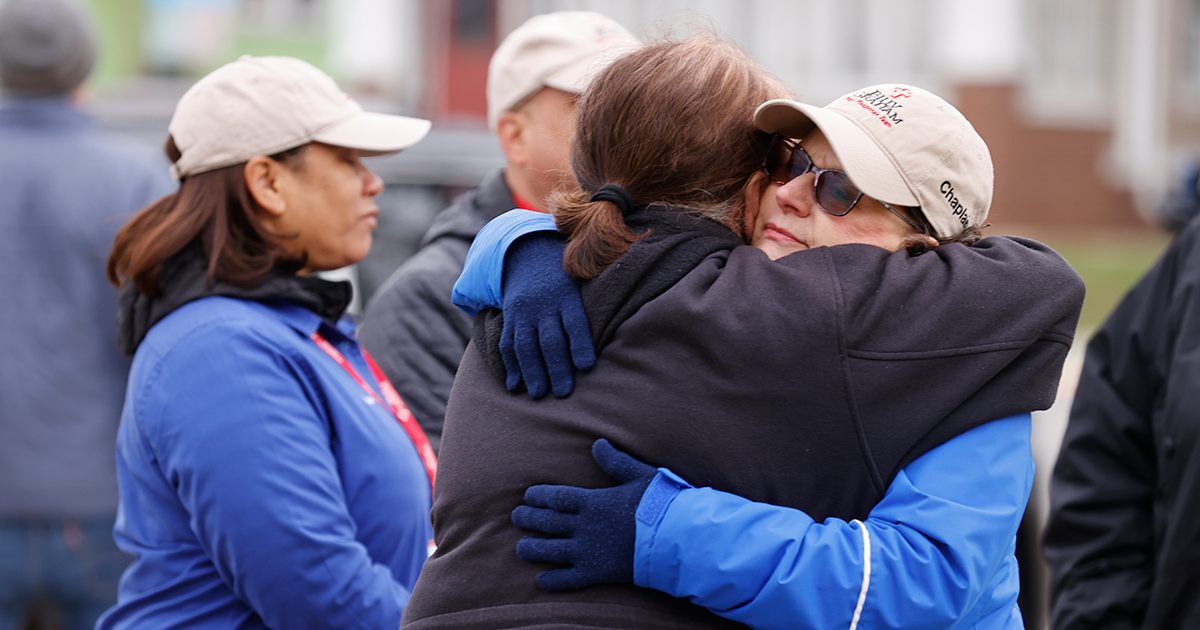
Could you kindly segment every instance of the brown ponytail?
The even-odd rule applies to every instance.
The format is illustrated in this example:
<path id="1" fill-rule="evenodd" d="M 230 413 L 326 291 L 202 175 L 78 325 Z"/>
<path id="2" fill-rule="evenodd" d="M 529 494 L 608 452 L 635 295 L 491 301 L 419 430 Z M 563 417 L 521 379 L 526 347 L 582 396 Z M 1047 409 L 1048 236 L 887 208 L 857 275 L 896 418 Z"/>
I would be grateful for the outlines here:
<path id="1" fill-rule="evenodd" d="M 710 34 L 682 41 L 664 41 L 646 45 L 614 61 L 593 82 L 580 101 L 572 153 L 572 167 L 579 188 L 552 193 L 549 201 L 559 229 L 569 238 L 563 265 L 578 279 L 592 279 L 627 251 L 631 244 L 645 235 L 634 233 L 624 221 L 620 208 L 610 201 L 590 201 L 591 194 L 607 183 L 622 186 L 638 206 L 655 205 L 693 213 L 721 222 L 740 234 L 746 187 L 752 175 L 762 164 L 767 138 L 753 126 L 753 111 L 763 101 L 788 95 L 787 90 L 734 45 Z"/>
<path id="2" fill-rule="evenodd" d="M 590 201 L 590 194 L 577 189 L 553 196 L 554 209 L 558 230 L 568 236 L 564 264 L 569 274 L 580 279 L 590 279 L 596 277 L 610 264 L 626 252 L 629 246 L 644 235 L 634 233 L 625 222 L 621 208 L 611 201 Z"/>

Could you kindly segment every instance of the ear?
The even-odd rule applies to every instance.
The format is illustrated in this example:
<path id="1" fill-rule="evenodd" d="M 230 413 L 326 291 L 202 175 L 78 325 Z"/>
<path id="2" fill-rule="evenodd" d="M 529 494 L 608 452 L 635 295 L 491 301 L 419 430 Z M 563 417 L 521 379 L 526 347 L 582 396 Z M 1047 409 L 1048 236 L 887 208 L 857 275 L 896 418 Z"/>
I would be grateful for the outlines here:
<path id="1" fill-rule="evenodd" d="M 523 166 L 527 165 L 529 161 L 527 136 L 526 131 L 526 121 L 519 111 L 507 111 L 502 113 L 498 119 L 496 133 L 507 162 L 512 165 Z"/>
<path id="2" fill-rule="evenodd" d="M 245 184 L 254 200 L 272 217 L 282 216 L 286 210 L 286 199 L 282 193 L 281 180 L 284 170 L 281 164 L 264 156 L 256 156 L 248 161 L 244 167 L 243 172 Z"/>
<path id="3" fill-rule="evenodd" d="M 766 189 L 765 173 L 758 169 L 748 180 L 744 189 L 745 199 L 745 210 L 743 216 L 742 235 L 744 242 L 749 243 L 753 235 L 758 213 L 760 212 L 761 199 Z"/>

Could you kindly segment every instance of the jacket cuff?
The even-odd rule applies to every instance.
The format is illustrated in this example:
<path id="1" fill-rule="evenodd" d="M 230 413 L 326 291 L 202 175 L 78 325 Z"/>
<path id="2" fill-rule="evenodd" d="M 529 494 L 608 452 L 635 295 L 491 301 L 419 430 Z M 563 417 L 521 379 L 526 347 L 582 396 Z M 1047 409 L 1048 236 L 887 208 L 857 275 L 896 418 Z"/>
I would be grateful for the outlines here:
<path id="1" fill-rule="evenodd" d="M 651 573 L 655 541 L 658 529 L 669 508 L 681 491 L 694 488 L 670 470 L 659 467 L 658 472 L 647 487 L 640 500 L 635 514 L 636 528 L 634 552 L 634 583 L 639 586 L 653 588 L 654 577 Z"/>
<path id="2" fill-rule="evenodd" d="M 544 231 L 556 231 L 556 226 L 552 215 L 529 210 L 514 209 L 507 212 L 489 222 L 480 230 L 468 251 L 463 271 L 452 289 L 451 301 L 472 317 L 485 308 L 501 308 L 503 303 L 502 285 L 505 257 L 508 249 L 517 239 L 530 233 Z"/>

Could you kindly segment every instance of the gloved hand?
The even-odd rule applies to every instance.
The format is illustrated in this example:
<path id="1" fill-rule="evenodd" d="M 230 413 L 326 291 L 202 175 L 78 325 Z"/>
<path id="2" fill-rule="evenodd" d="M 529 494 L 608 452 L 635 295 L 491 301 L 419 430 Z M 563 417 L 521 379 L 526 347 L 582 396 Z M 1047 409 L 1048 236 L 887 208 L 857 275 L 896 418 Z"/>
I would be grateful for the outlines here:
<path id="1" fill-rule="evenodd" d="M 506 373 L 506 387 L 515 392 L 523 381 L 529 394 L 535 399 L 543 398 L 549 389 L 558 397 L 565 397 L 573 391 L 575 370 L 589 370 L 594 365 L 596 356 L 589 323 L 584 308 L 579 284 L 567 274 L 562 265 L 564 243 L 559 235 L 549 232 L 534 232 L 515 241 L 506 254 L 503 284 L 503 325 L 499 347 Z"/>
<path id="2" fill-rule="evenodd" d="M 539 573 L 537 585 L 547 591 L 571 590 L 604 583 L 632 583 L 636 527 L 635 514 L 642 496 L 658 470 L 615 448 L 608 440 L 602 438 L 593 443 L 593 458 L 605 473 L 621 483 L 612 487 L 592 489 L 571 486 L 539 485 L 528 488 L 525 494 L 526 505 L 519 506 L 511 513 L 514 525 L 546 537 L 524 536 L 517 542 L 517 555 L 524 561 L 566 565 Z"/>

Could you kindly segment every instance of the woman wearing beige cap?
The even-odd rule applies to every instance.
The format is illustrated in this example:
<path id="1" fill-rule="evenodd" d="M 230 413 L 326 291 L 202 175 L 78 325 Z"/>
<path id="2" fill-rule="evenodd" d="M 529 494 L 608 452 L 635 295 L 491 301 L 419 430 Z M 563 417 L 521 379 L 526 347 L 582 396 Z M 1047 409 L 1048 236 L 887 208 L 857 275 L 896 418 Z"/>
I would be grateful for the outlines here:
<path id="1" fill-rule="evenodd" d="M 351 286 L 313 275 L 360 261 L 368 252 L 378 212 L 373 200 L 384 186 L 360 158 L 396 152 L 417 143 L 429 130 L 428 121 L 366 113 L 319 70 L 295 58 L 244 57 L 205 76 L 181 98 L 169 128 L 167 151 L 180 188 L 138 213 L 119 233 L 109 260 L 108 277 L 121 288 L 120 343 L 134 357 L 117 442 L 120 508 L 115 534 L 120 547 L 135 557 L 120 583 L 119 602 L 98 621 L 98 628 L 231 627 L 248 628 L 397 627 L 431 540 L 428 510 L 436 465 L 430 447 L 400 398 L 355 340 L 343 313 L 351 297 Z"/>
<path id="2" fill-rule="evenodd" d="M 1012 544 L 1031 480 L 1028 411 L 1050 406 L 1082 302 L 1082 283 L 1061 258 L 1038 243 L 1008 238 L 985 239 L 968 247 L 990 204 L 991 166 L 986 147 L 958 112 L 936 96 L 909 86 L 878 86 L 824 109 L 847 123 L 811 116 L 829 138 L 804 123 L 806 106 L 775 101 L 753 120 L 753 107 L 779 92 L 744 57 L 719 43 L 650 44 L 602 72 L 580 102 L 572 164 L 580 189 L 557 196 L 554 219 L 510 212 L 481 232 L 457 290 L 459 303 L 478 308 L 504 305 L 506 318 L 485 313 L 455 382 L 441 451 L 444 467 L 433 512 L 439 545 L 416 589 L 406 620 L 414 629 L 475 622 L 515 627 L 557 623 L 593 627 L 723 627 L 736 621 L 762 627 L 1011 626 L 1019 623 Z M 562 347 L 526 352 L 557 319 L 529 320 L 526 306 L 542 299 L 524 268 L 563 251 L 556 235 L 520 235 L 556 226 L 568 235 L 564 265 L 578 279 L 600 358 L 571 396 L 534 402 L 504 391 L 503 365 L 515 363 L 536 379 L 571 357 Z M 906 181 L 906 195 L 896 197 L 858 180 L 860 162 Z M 846 161 L 840 131 L 850 125 L 872 139 L 876 155 Z M 964 227 L 951 200 L 934 207 L 943 180 L 953 182 L 959 207 L 971 208 Z M 593 449 L 597 467 L 585 453 L 597 435 L 669 470 L 656 470 L 600 441 Z M 908 89 L 912 102 L 887 105 L 872 93 Z M 511 513 L 513 522 L 542 535 L 523 538 L 505 522 L 523 492 L 528 504 Z M 961 163 L 941 155 L 944 146 L 977 151 Z M 470 597 L 455 596 L 450 577 L 478 585 Z M 740 247 L 743 213 L 753 247 Z M 509 343 L 516 359 L 501 357 Z"/>

